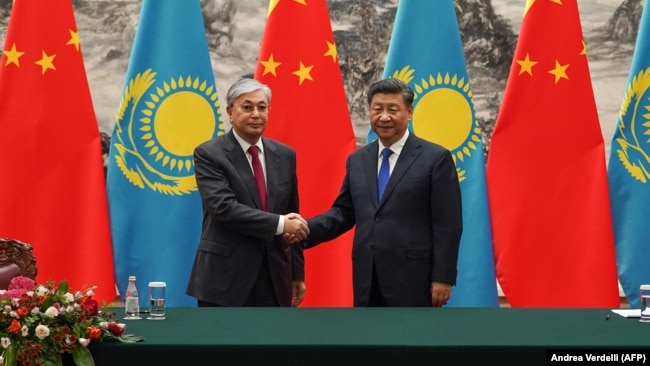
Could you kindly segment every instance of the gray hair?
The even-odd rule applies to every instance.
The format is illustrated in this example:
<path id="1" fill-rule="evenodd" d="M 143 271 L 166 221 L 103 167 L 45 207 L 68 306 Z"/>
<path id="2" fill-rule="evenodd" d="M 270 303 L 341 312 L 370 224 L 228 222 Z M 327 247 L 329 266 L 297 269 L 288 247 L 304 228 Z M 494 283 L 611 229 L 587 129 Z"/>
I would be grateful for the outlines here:
<path id="1" fill-rule="evenodd" d="M 240 96 L 244 94 L 252 92 L 258 90 L 262 90 L 266 94 L 269 104 L 271 100 L 271 92 L 270 88 L 266 85 L 261 83 L 253 78 L 243 77 L 234 83 L 229 89 L 226 96 L 227 106 L 231 107 L 236 99 Z"/>

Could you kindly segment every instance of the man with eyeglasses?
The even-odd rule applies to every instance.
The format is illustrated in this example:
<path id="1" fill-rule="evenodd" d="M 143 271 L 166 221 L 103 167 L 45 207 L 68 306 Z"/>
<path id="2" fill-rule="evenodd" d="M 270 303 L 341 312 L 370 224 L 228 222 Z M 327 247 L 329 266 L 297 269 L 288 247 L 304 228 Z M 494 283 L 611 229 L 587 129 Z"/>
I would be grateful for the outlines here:
<path id="1" fill-rule="evenodd" d="M 305 221 L 297 212 L 299 208 L 295 150 L 289 146 L 261 136 L 266 127 L 271 98 L 271 88 L 251 78 L 242 78 L 231 86 L 227 93 L 227 111 L 232 127 L 229 132 L 204 143 L 195 149 L 194 156 L 197 185 L 201 196 L 204 215 L 202 233 L 186 292 L 197 299 L 199 307 L 220 306 L 298 306 L 303 298 L 306 287 L 304 281 L 304 259 L 301 246 L 291 245 L 282 237 L 284 233 L 303 240 L 310 233 Z"/>

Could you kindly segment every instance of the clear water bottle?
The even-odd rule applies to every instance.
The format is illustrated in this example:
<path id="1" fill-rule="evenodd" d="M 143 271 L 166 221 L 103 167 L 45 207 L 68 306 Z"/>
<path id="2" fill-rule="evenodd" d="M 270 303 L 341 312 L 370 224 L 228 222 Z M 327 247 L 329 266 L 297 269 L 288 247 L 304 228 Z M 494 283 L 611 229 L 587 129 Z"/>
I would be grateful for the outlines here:
<path id="1" fill-rule="evenodd" d="M 136 276 L 129 276 L 128 284 L 126 289 L 125 304 L 125 315 L 124 319 L 141 319 L 140 315 L 139 302 L 139 294 L 136 282 Z"/>

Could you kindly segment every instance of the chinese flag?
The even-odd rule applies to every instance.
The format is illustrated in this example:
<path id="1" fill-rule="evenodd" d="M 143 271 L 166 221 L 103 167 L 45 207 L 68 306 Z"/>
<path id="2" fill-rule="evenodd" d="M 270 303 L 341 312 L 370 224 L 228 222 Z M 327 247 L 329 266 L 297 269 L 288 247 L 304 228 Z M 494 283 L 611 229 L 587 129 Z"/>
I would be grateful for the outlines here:
<path id="1" fill-rule="evenodd" d="M 527 1 L 515 55 L 491 143 L 487 167 L 487 179 L 497 277 L 511 307 L 619 307 L 619 302 L 612 222 L 608 191 L 603 138 L 597 114 L 576 0 Z"/>
<path id="2" fill-rule="evenodd" d="M 256 79 L 270 86 L 272 90 L 271 110 L 265 136 L 287 143 L 296 149 L 300 202 L 300 214 L 307 219 L 328 210 L 340 190 L 345 171 L 346 158 L 356 147 L 326 1 L 322 0 L 306 1 L 283 1 L 271 0 L 255 75 Z M 351 247 L 352 233 L 348 232 L 329 243 L 305 251 L 305 266 L 307 290 L 303 306 L 352 306 Z"/>
<path id="3" fill-rule="evenodd" d="M 58 282 L 66 278 L 73 292 L 90 286 L 98 286 L 94 293 L 98 299 L 112 301 L 116 296 L 100 137 L 85 72 L 71 0 L 14 0 L 0 64 L 0 178 L 0 236 L 19 240 L 32 245 L 38 270 L 37 281 L 42 283 L 50 279 Z"/>

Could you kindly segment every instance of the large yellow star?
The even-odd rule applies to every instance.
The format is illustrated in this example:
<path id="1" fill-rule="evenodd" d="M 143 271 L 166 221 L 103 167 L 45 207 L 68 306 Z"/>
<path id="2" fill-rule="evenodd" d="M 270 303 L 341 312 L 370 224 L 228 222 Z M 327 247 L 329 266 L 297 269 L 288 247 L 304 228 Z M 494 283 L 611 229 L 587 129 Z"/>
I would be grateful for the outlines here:
<path id="1" fill-rule="evenodd" d="M 277 77 L 276 71 L 277 67 L 281 65 L 283 63 L 279 62 L 275 62 L 274 57 L 272 53 L 267 61 L 260 61 L 260 62 L 264 67 L 263 76 L 269 73 L 273 74 L 272 75 Z"/>
<path id="2" fill-rule="evenodd" d="M 12 63 L 16 65 L 16 66 L 20 66 L 19 63 L 19 58 L 26 52 L 21 52 L 16 49 L 16 45 L 14 42 L 11 49 L 7 51 L 3 51 L 4 55 L 6 55 L 7 59 L 5 63 L 5 67 Z"/>
<path id="3" fill-rule="evenodd" d="M 533 65 L 534 67 L 538 62 L 530 60 L 529 54 L 527 52 L 525 59 L 521 60 L 516 60 L 516 61 L 521 67 L 519 73 L 519 75 L 523 74 L 524 72 L 529 74 L 531 77 L 533 74 L 532 69 Z"/>
<path id="4" fill-rule="evenodd" d="M 527 0 L 526 5 L 525 3 L 524 17 L 525 17 L 527 13 L 532 6 L 536 0 Z"/>
<path id="5" fill-rule="evenodd" d="M 48 69 L 56 70 L 55 65 L 54 67 L 53 61 L 56 56 L 57 55 L 47 55 L 45 51 L 42 51 L 42 58 L 38 61 L 35 62 L 36 64 L 41 66 L 42 68 L 42 74 L 43 76 Z"/>
<path id="6" fill-rule="evenodd" d="M 556 60 L 555 63 L 555 68 L 549 71 L 549 73 L 555 75 L 555 83 L 557 84 L 559 80 L 563 78 L 568 80 L 569 79 L 566 73 L 566 71 L 570 64 L 562 65 Z"/>
<path id="7" fill-rule="evenodd" d="M 74 45 L 77 51 L 79 51 L 80 46 L 80 42 L 79 38 L 78 33 L 73 31 L 74 30 L 69 30 L 70 36 L 71 37 L 69 41 L 65 44 L 68 45 Z"/>
<path id="8" fill-rule="evenodd" d="M 334 63 L 335 62 L 336 64 L 337 60 L 337 52 L 335 43 L 334 43 L 327 41 L 327 45 L 328 49 L 326 53 L 322 56 L 331 56 Z"/>
<path id="9" fill-rule="evenodd" d="M 293 74 L 299 77 L 299 85 L 303 85 L 302 84 L 305 79 L 314 81 L 310 74 L 311 71 L 313 67 L 313 65 L 309 66 L 306 67 L 301 60 L 299 69 L 297 71 L 293 72 Z"/>
<path id="10" fill-rule="evenodd" d="M 281 0 L 271 0 L 269 4 L 269 8 L 268 10 L 267 17 L 271 14 Z M 307 5 L 306 2 L 306 0 L 292 0 L 303 5 Z"/>

